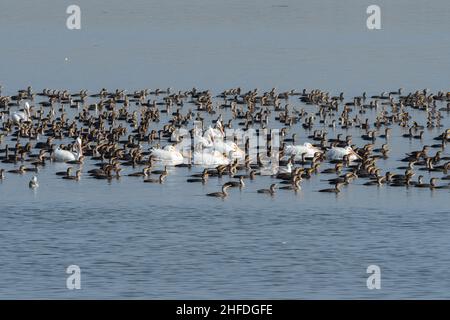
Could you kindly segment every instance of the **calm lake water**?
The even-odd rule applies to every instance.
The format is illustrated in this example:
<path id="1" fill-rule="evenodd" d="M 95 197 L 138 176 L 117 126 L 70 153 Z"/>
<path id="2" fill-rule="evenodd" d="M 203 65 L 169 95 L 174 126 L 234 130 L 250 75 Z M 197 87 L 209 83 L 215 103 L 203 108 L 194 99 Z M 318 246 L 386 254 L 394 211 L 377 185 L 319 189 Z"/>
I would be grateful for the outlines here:
<path id="1" fill-rule="evenodd" d="M 233 189 L 224 201 L 203 196 L 219 189 L 222 182 L 214 178 L 205 185 L 186 185 L 186 177 L 202 168 L 173 168 L 164 185 L 143 184 L 141 180 L 126 177 L 108 182 L 89 179 L 85 174 L 78 183 L 62 180 L 53 173 L 67 169 L 67 165 L 50 163 L 39 174 L 40 187 L 33 191 L 28 188 L 29 174 L 18 176 L 9 175 L 0 185 L 0 258 L 0 298 L 189 298 L 193 299 L 224 298 L 450 298 L 448 270 L 450 263 L 450 211 L 448 190 L 363 187 L 358 179 L 337 195 L 317 193 L 329 176 L 319 175 L 302 184 L 302 191 L 297 194 L 280 191 L 273 197 L 257 194 L 256 189 L 268 187 L 271 177 L 262 177 L 248 183 L 244 190 Z M 143 88 L 210 89 L 216 94 L 227 88 L 240 86 L 246 90 L 321 88 L 335 94 L 344 91 L 347 99 L 364 91 L 370 95 L 403 87 L 406 91 L 426 88 L 449 91 L 450 63 L 450 4 L 446 1 L 375 1 L 382 9 L 382 30 L 370 31 L 366 28 L 366 9 L 373 1 L 213 1 L 209 0 L 133 1 L 76 1 L 82 12 L 82 30 L 70 31 L 65 28 L 66 8 L 72 1 L 20 1 L 4 0 L 0 12 L 0 36 L 4 42 L 0 55 L 0 81 L 3 96 L 30 85 L 37 91 L 47 88 L 97 91 L 102 88 L 135 90 Z M 404 153 L 420 149 L 423 144 L 430 144 L 443 129 L 426 129 L 423 141 L 410 141 L 401 137 L 404 132 L 395 126 L 390 143 L 392 157 L 378 164 L 384 169 L 395 169 Z M 66 290 L 66 267 L 73 264 L 81 267 L 81 290 Z M 371 263 L 381 267 L 381 290 L 368 290 L 366 269 Z M 353 135 L 355 144 L 363 146 L 359 130 L 351 129 L 343 133 Z M 414 111 L 410 113 L 422 124 L 427 123 L 423 113 Z M 298 126 L 299 142 L 307 141 L 306 132 Z M 449 114 L 444 112 L 443 127 L 450 127 Z M 1 168 L 12 169 L 13 165 L 1 163 Z M 366 116 L 374 118 L 377 111 L 369 111 Z M 330 131 L 330 138 L 343 130 Z"/>

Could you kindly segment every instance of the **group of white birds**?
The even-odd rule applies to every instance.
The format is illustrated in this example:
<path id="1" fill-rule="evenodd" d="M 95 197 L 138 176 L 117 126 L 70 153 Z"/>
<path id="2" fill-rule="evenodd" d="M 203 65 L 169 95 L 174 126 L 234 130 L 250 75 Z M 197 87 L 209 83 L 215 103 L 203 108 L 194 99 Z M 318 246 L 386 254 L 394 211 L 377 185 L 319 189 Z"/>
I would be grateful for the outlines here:
<path id="1" fill-rule="evenodd" d="M 219 125 L 214 128 L 210 127 L 203 132 L 198 128 L 194 130 L 194 142 L 193 155 L 190 146 L 190 140 L 185 146 L 183 142 L 173 145 L 168 145 L 163 148 L 151 148 L 151 154 L 155 160 L 163 162 L 168 165 L 175 165 L 183 163 L 191 158 L 194 165 L 198 165 L 206 167 L 211 167 L 221 165 L 227 165 L 235 159 L 244 159 L 245 153 L 234 141 L 225 141 L 223 128 Z M 172 134 L 171 140 L 179 141 L 180 130 L 175 130 Z"/>
<path id="2" fill-rule="evenodd" d="M 177 143 L 163 147 L 155 147 L 151 148 L 150 153 L 154 160 L 163 162 L 166 165 L 172 166 L 184 163 L 191 163 L 205 167 L 214 167 L 220 165 L 227 165 L 231 163 L 236 159 L 241 160 L 245 159 L 245 153 L 234 141 L 225 141 L 225 136 L 223 127 L 218 120 L 215 127 L 210 127 L 204 131 L 198 128 L 194 128 L 194 142 L 193 155 L 190 146 L 190 140 L 187 148 L 183 148 L 183 139 L 180 143 L 180 137 L 182 133 L 180 129 L 175 130 L 172 134 L 171 141 L 177 141 Z M 82 139 L 78 137 L 70 150 L 57 147 L 52 154 L 52 159 L 57 162 L 63 162 L 78 161 L 83 155 Z M 299 161 L 302 157 L 311 158 L 317 154 L 324 152 L 310 143 L 306 142 L 302 145 L 290 145 L 286 146 L 284 152 L 285 156 L 290 157 L 294 155 L 294 159 Z M 341 160 L 347 155 L 349 161 L 353 161 L 361 157 L 349 146 L 345 147 L 333 147 L 326 151 L 325 157 L 330 160 Z M 23 111 L 18 111 L 11 114 L 11 119 L 16 123 L 31 120 L 30 110 L 30 106 L 27 101 Z M 275 174 L 279 172 L 291 172 L 293 164 L 289 163 L 286 167 L 280 168 L 277 164 L 261 170 L 261 175 L 271 174 Z M 30 188 L 37 188 L 39 185 L 35 175 L 29 183 Z"/>
<path id="3" fill-rule="evenodd" d="M 199 128 L 194 129 L 194 151 L 192 155 L 190 145 L 190 136 L 189 139 L 188 148 L 183 148 L 183 144 L 180 140 L 181 133 L 180 130 L 175 130 L 172 134 L 171 141 L 177 141 L 179 144 L 172 145 L 168 145 L 163 148 L 151 148 L 151 154 L 155 160 L 161 161 L 168 165 L 177 165 L 189 160 L 192 156 L 192 164 L 207 167 L 230 164 L 234 159 L 243 160 L 245 157 L 245 153 L 234 141 L 224 141 L 224 134 L 222 125 L 218 123 L 215 128 L 210 127 L 203 132 Z M 296 161 L 302 158 L 300 157 L 312 158 L 318 153 L 323 153 L 323 151 L 307 142 L 302 145 L 289 145 L 285 147 L 284 154 L 290 158 L 293 154 Z M 360 156 L 349 146 L 345 147 L 333 147 L 326 151 L 325 157 L 330 160 L 343 160 L 346 155 L 349 161 L 357 160 Z M 276 167 L 274 174 L 277 172 L 283 172 L 286 168 L 280 168 Z M 287 168 L 288 173 L 291 168 Z"/>
<path id="4" fill-rule="evenodd" d="M 303 156 L 307 158 L 312 158 L 318 153 L 323 153 L 323 151 L 318 148 L 313 146 L 311 143 L 306 142 L 302 145 L 289 145 L 285 147 L 285 155 L 290 156 L 295 155 L 295 160 L 299 160 Z M 354 161 L 361 158 L 349 145 L 345 147 L 333 147 L 327 150 L 325 155 L 327 159 L 332 160 L 343 160 L 346 155 L 349 161 Z"/>

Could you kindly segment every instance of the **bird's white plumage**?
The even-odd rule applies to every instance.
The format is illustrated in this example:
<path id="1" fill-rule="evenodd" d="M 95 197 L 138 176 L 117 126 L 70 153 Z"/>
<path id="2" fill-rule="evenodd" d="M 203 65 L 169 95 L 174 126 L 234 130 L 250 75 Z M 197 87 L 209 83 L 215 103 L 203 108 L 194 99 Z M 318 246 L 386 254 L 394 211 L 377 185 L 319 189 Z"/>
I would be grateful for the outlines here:
<path id="1" fill-rule="evenodd" d="M 300 158 L 303 153 L 305 153 L 305 157 L 309 158 L 314 157 L 315 153 L 318 152 L 322 152 L 321 150 L 313 146 L 311 143 L 306 142 L 302 145 L 289 145 L 285 147 L 285 155 L 289 156 L 294 155 L 296 159 Z"/>
<path id="2" fill-rule="evenodd" d="M 82 155 L 82 142 L 80 138 L 77 138 L 76 142 L 72 148 L 76 150 L 74 151 L 67 150 L 61 149 L 59 146 L 53 153 L 53 159 L 58 162 L 62 162 L 75 161 L 79 160 Z"/>
<path id="3" fill-rule="evenodd" d="M 213 128 L 210 126 L 204 133 L 204 137 L 210 141 L 217 139 L 222 140 L 223 140 L 224 136 L 224 134 L 220 127 L 219 129 L 215 128 Z"/>
<path id="4" fill-rule="evenodd" d="M 163 148 L 152 148 L 150 152 L 150 153 L 154 158 L 154 159 L 158 161 L 162 161 L 169 165 L 174 165 L 182 163 L 184 159 L 183 156 L 180 151 L 178 151 L 173 145 L 169 145 Z"/>
<path id="5" fill-rule="evenodd" d="M 33 176 L 29 183 L 29 187 L 33 189 L 36 188 L 40 187 L 39 186 L 38 181 L 36 176 Z"/>
<path id="6" fill-rule="evenodd" d="M 28 102 L 26 102 L 25 105 L 24 111 L 17 111 L 12 113 L 11 115 L 11 119 L 14 123 L 18 124 L 21 122 L 25 121 L 29 121 L 31 117 L 30 110 L 30 106 Z"/>
<path id="7" fill-rule="evenodd" d="M 230 160 L 221 153 L 215 150 L 210 150 L 206 149 L 202 151 L 198 151 L 194 152 L 194 156 L 193 160 L 194 164 L 198 165 L 207 166 L 228 165 Z"/>
<path id="8" fill-rule="evenodd" d="M 340 147 L 333 147 L 329 150 L 327 151 L 326 156 L 329 160 L 343 160 L 344 156 L 348 156 L 349 157 L 349 161 L 353 161 L 358 159 L 360 158 L 353 149 L 349 146 L 348 146 L 344 148 Z"/>
<path id="9" fill-rule="evenodd" d="M 245 156 L 245 152 L 237 146 L 237 144 L 232 141 L 227 141 L 225 142 L 221 140 L 214 140 L 210 146 L 209 149 L 216 151 L 223 154 L 224 153 L 234 159 L 241 159 Z"/>

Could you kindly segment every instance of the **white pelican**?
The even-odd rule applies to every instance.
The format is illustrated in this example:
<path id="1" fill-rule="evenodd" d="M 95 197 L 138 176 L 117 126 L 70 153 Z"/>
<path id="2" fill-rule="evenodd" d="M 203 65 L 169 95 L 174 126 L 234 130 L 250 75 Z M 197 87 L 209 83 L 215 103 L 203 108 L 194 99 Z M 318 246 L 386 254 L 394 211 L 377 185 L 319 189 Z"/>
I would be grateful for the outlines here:
<path id="1" fill-rule="evenodd" d="M 295 154 L 296 158 L 300 157 L 304 152 L 306 157 L 310 158 L 314 157 L 315 153 L 318 152 L 322 153 L 323 152 L 319 149 L 313 146 L 311 143 L 306 142 L 302 145 L 289 145 L 285 147 L 285 154 L 289 156 Z"/>
<path id="2" fill-rule="evenodd" d="M 167 162 L 174 165 L 182 163 L 184 159 L 183 156 L 180 151 L 178 151 L 173 145 L 169 145 L 163 148 L 152 148 L 151 150 L 151 154 L 155 159 L 156 160 Z"/>
<path id="3" fill-rule="evenodd" d="M 270 176 L 275 175 L 278 173 L 279 167 L 277 164 L 271 162 L 271 163 L 268 164 L 260 168 L 259 172 L 261 176 Z"/>
<path id="4" fill-rule="evenodd" d="M 79 160 L 82 155 L 82 142 L 81 138 L 77 138 L 77 139 L 73 147 L 76 151 L 74 151 L 64 150 L 58 147 L 54 152 L 53 155 L 53 159 L 58 162 L 62 162 L 75 161 Z"/>
<path id="5" fill-rule="evenodd" d="M 32 189 L 39 187 L 38 181 L 36 176 L 33 176 L 29 183 L 29 188 L 33 188 Z"/>
<path id="6" fill-rule="evenodd" d="M 231 141 L 224 142 L 221 140 L 213 140 L 211 147 L 214 151 L 218 151 L 218 152 L 227 154 L 228 155 L 232 158 L 236 158 L 241 159 L 245 156 L 245 152 L 237 146 L 237 144 Z"/>
<path id="7" fill-rule="evenodd" d="M 185 138 L 190 139 L 190 134 L 188 130 L 183 128 L 178 128 L 173 131 L 169 140 L 171 142 L 177 143 L 182 142 L 183 139 Z"/>
<path id="8" fill-rule="evenodd" d="M 215 139 L 223 139 L 224 137 L 224 133 L 221 125 L 218 125 L 217 128 L 212 128 L 210 125 L 209 128 L 205 131 L 204 136 L 205 138 L 211 141 Z M 221 122 L 216 122 L 219 123 Z"/>
<path id="9" fill-rule="evenodd" d="M 286 167 L 282 167 L 278 169 L 278 173 L 292 173 L 292 167 L 293 167 L 291 162 L 288 162 L 286 165 Z"/>
<path id="10" fill-rule="evenodd" d="M 14 123 L 18 124 L 21 122 L 25 121 L 29 121 L 31 117 L 30 110 L 30 106 L 28 102 L 25 103 L 24 111 L 17 111 L 12 113 L 11 115 L 11 119 L 12 119 Z"/>
<path id="11" fill-rule="evenodd" d="M 194 152 L 194 157 L 193 161 L 195 165 L 209 166 L 228 165 L 230 160 L 226 157 L 220 152 L 216 150 L 210 150 L 206 149 L 206 150 Z"/>
<path id="12" fill-rule="evenodd" d="M 201 134 L 201 130 L 197 129 L 194 129 L 194 146 L 195 150 L 201 150 L 201 148 L 206 147 L 211 147 L 212 145 L 212 140 L 211 140 L 209 135 L 202 136 Z"/>
<path id="13" fill-rule="evenodd" d="M 333 147 L 329 150 L 327 151 L 326 155 L 329 160 L 343 160 L 344 156 L 348 156 L 348 161 L 353 161 L 362 158 L 349 146 L 348 146 L 344 148 L 338 147 Z"/>

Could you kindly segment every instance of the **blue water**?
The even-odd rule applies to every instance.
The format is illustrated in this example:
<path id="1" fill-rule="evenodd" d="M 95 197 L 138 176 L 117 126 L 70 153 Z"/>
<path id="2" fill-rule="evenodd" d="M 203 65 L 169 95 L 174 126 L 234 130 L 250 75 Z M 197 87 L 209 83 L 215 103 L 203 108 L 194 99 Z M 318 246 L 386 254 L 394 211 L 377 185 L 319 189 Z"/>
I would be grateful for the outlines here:
<path id="1" fill-rule="evenodd" d="M 40 187 L 33 191 L 28 188 L 29 174 L 18 176 L 8 174 L 0 184 L 0 240 L 2 244 L 0 268 L 0 298 L 347 298 L 449 298 L 447 268 L 450 263 L 449 190 L 362 187 L 363 180 L 358 180 L 346 187 L 338 196 L 314 192 L 326 186 L 322 179 L 331 178 L 320 174 L 302 184 L 302 191 L 297 194 L 281 190 L 273 197 L 257 194 L 256 189 L 269 187 L 271 177 L 258 177 L 242 190 L 232 189 L 227 200 L 211 199 L 204 194 L 219 190 L 222 182 L 213 177 L 205 186 L 185 184 L 186 177 L 202 168 L 173 168 L 163 185 L 143 184 L 139 178 L 124 177 L 110 182 L 89 179 L 85 173 L 79 182 L 61 180 L 53 172 L 65 170 L 68 165 L 49 163 L 38 175 Z M 247 90 L 321 88 L 335 94 L 344 91 L 347 99 L 366 91 L 369 95 L 404 87 L 405 91 L 425 88 L 448 91 L 450 44 L 450 6 L 445 0 L 426 3 L 418 1 L 376 1 L 382 7 L 382 30 L 368 31 L 365 24 L 368 1 L 191 1 L 77 1 L 82 11 L 82 30 L 67 31 L 65 9 L 72 1 L 15 1 L 5 0 L 0 11 L 0 36 L 4 43 L 0 55 L 0 82 L 3 96 L 30 85 L 37 91 L 47 88 L 87 89 L 92 93 L 102 88 L 135 90 L 143 88 L 210 89 L 215 93 L 238 85 Z M 391 158 L 377 163 L 384 170 L 405 164 L 397 161 L 407 152 L 417 150 L 441 133 L 442 129 L 425 130 L 424 141 L 410 141 L 401 137 L 404 132 L 395 126 L 390 142 Z M 81 290 L 67 290 L 65 269 L 73 263 L 81 267 Z M 366 269 L 371 263 L 381 267 L 381 290 L 368 290 Z M 355 144 L 363 145 L 358 129 L 350 129 Z M 308 133 L 298 126 L 294 130 L 303 144 Z M 422 124 L 426 122 L 423 112 L 414 111 L 410 114 Z M 450 128 L 449 115 L 444 113 L 443 128 Z M 94 161 L 86 161 L 84 172 L 92 168 Z M 367 111 L 366 117 L 374 118 L 377 111 Z M 15 166 L 1 163 L 0 167 L 9 170 Z M 328 133 L 333 139 L 341 129 Z M 141 170 L 128 168 L 122 174 Z M 424 173 L 426 183 L 431 175 Z"/>

